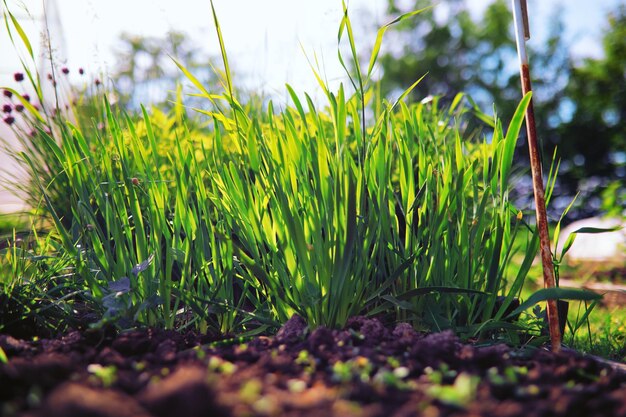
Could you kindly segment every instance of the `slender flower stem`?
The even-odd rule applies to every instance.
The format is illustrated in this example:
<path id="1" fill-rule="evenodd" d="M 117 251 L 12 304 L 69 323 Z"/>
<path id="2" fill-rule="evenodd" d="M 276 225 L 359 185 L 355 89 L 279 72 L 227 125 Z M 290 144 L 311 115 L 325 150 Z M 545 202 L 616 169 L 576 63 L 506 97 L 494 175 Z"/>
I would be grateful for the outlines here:
<path id="1" fill-rule="evenodd" d="M 547 219 L 545 199 L 545 192 L 543 183 L 541 162 L 539 152 L 532 98 L 526 110 L 526 122 L 532 177 L 536 210 L 537 226 L 539 231 L 540 249 L 543 269 L 544 287 L 549 288 L 555 287 L 555 281 Z M 513 12 L 516 31 L 516 38 L 520 68 L 522 91 L 524 95 L 532 91 L 525 41 L 530 38 L 526 4 L 526 0 L 512 0 L 513 6 Z M 547 312 L 552 348 L 553 352 L 559 352 L 561 348 L 561 334 L 556 300 L 547 300 Z"/>

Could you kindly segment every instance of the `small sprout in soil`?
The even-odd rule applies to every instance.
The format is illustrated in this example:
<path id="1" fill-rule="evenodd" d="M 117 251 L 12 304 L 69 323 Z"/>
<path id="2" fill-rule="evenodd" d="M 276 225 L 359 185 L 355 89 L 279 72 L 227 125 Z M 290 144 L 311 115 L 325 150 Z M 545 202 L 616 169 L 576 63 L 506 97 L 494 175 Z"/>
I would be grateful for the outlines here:
<path id="1" fill-rule="evenodd" d="M 262 391 L 263 385 L 261 381 L 257 378 L 253 378 L 243 383 L 239 390 L 239 397 L 242 402 L 249 404 L 256 402 L 260 398 Z"/>
<path id="2" fill-rule="evenodd" d="M 194 350 L 196 354 L 196 358 L 200 360 L 204 360 L 206 356 L 206 352 L 201 346 L 197 346 L 193 348 L 193 352 Z"/>
<path id="3" fill-rule="evenodd" d="M 367 358 L 360 356 L 346 362 L 338 361 L 332 366 L 333 376 L 333 380 L 343 383 L 351 382 L 353 379 L 357 379 L 364 383 L 369 382 L 374 366 Z"/>
<path id="4" fill-rule="evenodd" d="M 344 383 L 349 382 L 352 378 L 352 373 L 349 364 L 339 361 L 333 365 L 332 370 L 333 374 L 332 379 L 338 382 Z"/>
<path id="5" fill-rule="evenodd" d="M 519 387 L 519 390 L 520 394 L 528 396 L 535 396 L 539 395 L 541 391 L 539 387 L 536 385 L 532 384 L 525 387 Z"/>
<path id="6" fill-rule="evenodd" d="M 307 350 L 301 350 L 298 355 L 299 356 L 295 359 L 295 363 L 302 366 L 305 373 L 309 374 L 313 374 L 316 369 L 316 363 L 314 357 L 311 356 Z"/>
<path id="7" fill-rule="evenodd" d="M 400 366 L 390 371 L 386 369 L 382 369 L 377 372 L 373 379 L 374 383 L 377 383 L 387 387 L 392 387 L 397 389 L 406 390 L 412 389 L 414 386 L 413 384 L 405 382 L 404 379 L 410 374 L 410 370 L 406 367 Z"/>
<path id="8" fill-rule="evenodd" d="M 105 389 L 113 385 L 117 379 L 117 368 L 114 366 L 107 366 L 105 367 L 99 364 L 91 364 L 87 366 L 87 370 L 94 378 L 96 380 L 100 382 Z"/>
<path id="9" fill-rule="evenodd" d="M 480 378 L 463 372 L 457 376 L 457 377 L 452 385 L 435 385 L 428 388 L 427 394 L 445 404 L 462 408 L 475 399 L 478 385 L 480 382 Z"/>
<path id="10" fill-rule="evenodd" d="M 399 360 L 397 358 L 393 357 L 388 357 L 387 360 L 388 365 L 394 369 L 400 366 L 401 366 L 401 364 Z"/>
<path id="11" fill-rule="evenodd" d="M 240 354 L 247 351 L 248 349 L 248 345 L 245 343 L 243 343 L 236 346 L 235 347 L 235 354 Z"/>
<path id="12" fill-rule="evenodd" d="M 133 362 L 133 369 L 140 372 L 146 369 L 147 364 L 143 361 L 139 361 L 137 362 Z"/>
<path id="13" fill-rule="evenodd" d="M 237 370 L 237 366 L 232 363 L 222 359 L 216 356 L 212 356 L 209 361 L 208 366 L 209 370 L 227 375 L 231 375 Z"/>
<path id="14" fill-rule="evenodd" d="M 425 375 L 430 382 L 437 385 L 448 383 L 454 380 L 457 376 L 457 371 L 451 370 L 447 364 L 441 364 L 438 370 L 435 370 L 431 367 L 426 367 L 424 370 Z"/>

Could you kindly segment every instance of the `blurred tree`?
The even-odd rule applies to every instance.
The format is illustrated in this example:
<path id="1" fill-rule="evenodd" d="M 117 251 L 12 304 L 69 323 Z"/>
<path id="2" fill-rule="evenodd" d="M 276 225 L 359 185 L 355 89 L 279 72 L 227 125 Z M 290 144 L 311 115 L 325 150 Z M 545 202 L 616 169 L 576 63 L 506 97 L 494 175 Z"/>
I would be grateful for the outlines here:
<path id="1" fill-rule="evenodd" d="M 511 115 L 520 98 L 519 75 L 515 43 L 512 31 L 512 16 L 506 0 L 496 0 L 487 7 L 481 19 L 474 21 L 464 0 L 449 0 L 441 5 L 441 10 L 433 9 L 438 13 L 430 12 L 399 25 L 393 50 L 381 57 L 383 72 L 383 90 L 388 93 L 409 85 L 418 77 L 428 72 L 427 76 L 415 90 L 416 96 L 441 95 L 450 99 L 460 91 L 468 92 L 483 109 L 489 109 L 495 102 L 501 115 Z M 532 50 L 533 62 L 542 67 L 567 68 L 567 55 L 558 51 L 565 49 L 561 38 L 562 26 L 557 19 L 545 50 Z M 542 98 L 556 100 L 555 93 L 558 87 L 564 87 L 563 74 L 553 71 L 549 80 L 543 77 L 535 82 L 535 90 L 550 89 L 550 94 L 546 91 Z M 388 9 L 391 15 L 426 6 L 429 2 L 425 0 L 416 0 L 411 7 L 400 8 L 391 0 Z"/>
<path id="2" fill-rule="evenodd" d="M 547 39 L 543 45 L 529 44 L 538 131 L 548 160 L 558 144 L 558 155 L 563 161 L 560 173 L 558 194 L 565 195 L 555 209 L 560 211 L 581 186 L 583 190 L 575 216 L 591 214 L 600 208 L 600 185 L 607 183 L 609 178 L 624 178 L 626 126 L 626 7 L 622 6 L 609 17 L 610 23 L 604 35 L 604 58 L 575 62 L 570 58 L 569 47 L 562 36 L 564 27 L 559 10 L 555 10 Z M 510 118 L 521 97 L 518 65 L 514 40 L 512 18 L 508 1 L 496 0 L 489 4 L 480 20 L 473 20 L 465 0 L 446 0 L 427 13 L 395 26 L 391 49 L 381 57 L 383 92 L 393 95 L 427 72 L 427 76 L 413 92 L 418 100 L 430 95 L 440 95 L 451 100 L 458 91 L 467 92 L 486 113 L 495 104 L 498 113 L 505 121 Z M 427 0 L 400 1 L 388 0 L 388 13 L 393 15 L 428 6 Z M 518 157 L 526 157 L 525 139 L 518 142 Z"/>
<path id="3" fill-rule="evenodd" d="M 199 49 L 181 32 L 171 31 L 166 33 L 164 37 L 152 37 L 123 33 L 120 38 L 120 43 L 116 54 L 116 70 L 111 76 L 113 82 L 119 95 L 120 104 L 131 109 L 138 109 L 141 103 L 155 103 L 168 107 L 167 99 L 171 99 L 178 83 L 186 79 L 181 71 L 172 61 L 172 57 L 184 64 L 199 80 L 207 85 L 215 84 L 216 77 L 211 69 L 208 57 L 203 56 Z"/>
<path id="4" fill-rule="evenodd" d="M 565 93 L 571 117 L 555 129 L 555 143 L 559 148 L 559 153 L 564 156 L 571 165 L 569 169 L 572 178 L 577 179 L 592 178 L 589 184 L 582 184 L 584 188 L 595 188 L 606 185 L 609 179 L 617 180 L 623 184 L 626 179 L 626 5 L 622 5 L 608 15 L 608 25 L 605 29 L 602 42 L 604 55 L 597 59 L 588 58 L 581 62 L 571 61 L 570 66 L 571 75 Z M 622 208 L 626 208 L 626 201 L 621 201 Z"/>

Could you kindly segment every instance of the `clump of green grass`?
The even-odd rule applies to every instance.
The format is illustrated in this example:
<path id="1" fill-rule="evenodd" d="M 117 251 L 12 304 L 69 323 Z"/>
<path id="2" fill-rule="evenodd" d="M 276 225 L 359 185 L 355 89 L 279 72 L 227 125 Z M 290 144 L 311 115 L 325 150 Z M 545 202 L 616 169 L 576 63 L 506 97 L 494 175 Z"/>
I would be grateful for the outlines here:
<path id="1" fill-rule="evenodd" d="M 392 104 L 375 94 L 371 75 L 387 24 L 380 30 L 366 72 L 360 67 L 346 5 L 338 39 L 347 41 L 355 69 L 346 69 L 351 84 L 332 91 L 317 77 L 328 101 L 323 109 L 287 85 L 292 104 L 279 111 L 272 102 L 263 107 L 238 101 L 217 16 L 215 20 L 224 63 L 223 92 L 214 93 L 200 83 L 182 64 L 178 65 L 213 110 L 199 111 L 211 125 L 202 131 L 207 140 L 195 141 L 180 95 L 168 120 L 173 122 L 171 129 L 155 129 L 155 121 L 163 116 L 145 109 L 136 117 L 112 107 L 104 96 L 96 105 L 96 130 L 60 112 L 52 116 L 27 105 L 25 123 L 37 133 L 26 139 L 31 146 L 15 155 L 32 170 L 31 190 L 42 202 L 54 229 L 49 237 L 71 266 L 72 276 L 62 281 L 97 303 L 101 319 L 96 326 L 111 322 L 123 327 L 140 324 L 170 328 L 192 326 L 203 331 L 257 333 L 277 326 L 298 313 L 312 326 L 343 326 L 349 317 L 361 314 L 378 315 L 390 320 L 407 320 L 422 328 L 436 330 L 451 328 L 466 336 L 487 335 L 498 329 L 520 329 L 507 321 L 512 300 L 519 294 L 537 249 L 537 239 L 519 211 L 508 200 L 515 145 L 530 96 L 524 98 L 506 130 L 497 119 L 487 139 L 465 132 L 465 123 L 472 115 L 461 94 L 446 108 L 438 100 L 408 105 L 403 101 L 418 81 Z M 508 275 L 517 233 L 531 233 L 520 268 Z M 396 18 L 391 24 L 417 15 L 413 12 Z M 41 87 L 33 74 L 28 73 L 35 89 Z M 17 21 L 6 22 L 20 33 Z"/>
<path id="2" fill-rule="evenodd" d="M 564 341 L 579 351 L 626 363 L 626 308 L 622 306 L 609 308 L 599 307 L 594 309 L 594 314 L 585 314 L 589 308 L 588 304 L 580 302 L 571 305 L 568 317 L 570 322 L 571 330 L 570 337 Z"/>
<path id="3" fill-rule="evenodd" d="M 491 143 L 463 141 L 463 132 L 452 119 L 467 115 L 460 96 L 449 109 L 440 109 L 437 103 L 412 105 L 375 103 L 375 125 L 366 127 L 366 90 L 377 50 L 372 55 L 366 78 L 358 69 L 350 76 L 356 92 L 350 98 L 343 86 L 334 94 L 323 85 L 329 101 L 327 111 L 319 111 L 307 96 L 302 100 L 288 87 L 294 105 L 277 114 L 273 105 L 250 113 L 236 100 L 224 47 L 226 93 L 217 97 L 198 84 L 191 74 L 181 67 L 209 101 L 225 101 L 231 109 L 209 113 L 214 122 L 212 148 L 203 150 L 202 158 L 189 146 L 182 131 L 165 162 L 147 110 L 143 115 L 146 137 L 137 136 L 136 121 L 104 104 L 104 128 L 94 132 L 66 122 L 39 129 L 41 142 L 36 149 L 53 158 L 59 169 L 47 184 L 35 177 L 60 239 L 92 296 L 101 300 L 105 318 L 172 327 L 191 310 L 194 323 L 228 332 L 241 327 L 248 317 L 258 323 L 280 323 L 299 313 L 312 325 L 342 326 L 351 315 L 395 311 L 399 318 L 409 319 L 431 328 L 465 327 L 471 333 L 492 319 L 495 295 L 506 291 L 502 270 L 510 255 L 507 244 L 520 221 L 508 201 L 507 181 L 516 137 L 525 103 L 523 103 L 506 138 L 498 124 Z M 47 190 L 61 184 L 71 214 L 61 217 Z M 347 9 L 339 34 L 347 34 L 353 57 L 357 60 Z M 35 173 L 38 165 L 32 155 L 21 155 Z M 516 278 L 509 300 L 513 297 L 523 279 L 523 271 Z M 33 107 L 33 122 L 46 121 Z M 227 138 L 234 145 L 232 153 L 223 146 Z M 162 170 L 164 161 L 170 169 L 166 178 Z"/>
<path id="4" fill-rule="evenodd" d="M 68 325 L 75 324 L 73 320 L 78 310 L 89 308 L 90 300 L 85 297 L 79 283 L 75 279 L 71 261 L 51 236 L 39 236 L 34 232 L 20 235 L 14 234 L 0 245 L 0 330 L 24 337 L 39 335 L 54 334 L 67 328 Z"/>

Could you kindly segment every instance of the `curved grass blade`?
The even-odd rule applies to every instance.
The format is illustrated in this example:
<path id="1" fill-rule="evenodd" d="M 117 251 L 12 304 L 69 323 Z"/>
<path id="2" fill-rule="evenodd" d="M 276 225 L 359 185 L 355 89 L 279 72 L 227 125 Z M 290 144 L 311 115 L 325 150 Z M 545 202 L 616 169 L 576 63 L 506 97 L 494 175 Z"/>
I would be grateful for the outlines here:
<path id="1" fill-rule="evenodd" d="M 369 80 L 374 66 L 377 60 L 378 56 L 381 46 L 384 34 L 389 27 L 404 20 L 412 17 L 429 9 L 434 6 L 429 6 L 424 8 L 414 11 L 403 14 L 397 17 L 384 25 L 378 30 L 377 35 L 373 49 L 371 54 L 367 72 L 366 79 Z"/>
<path id="2" fill-rule="evenodd" d="M 551 288 L 542 288 L 534 293 L 523 303 L 509 314 L 506 318 L 510 318 L 515 316 L 527 309 L 533 306 L 539 302 L 550 300 L 568 300 L 591 301 L 600 299 L 604 296 L 587 290 L 568 288 L 563 288 L 553 287 Z"/>
<path id="3" fill-rule="evenodd" d="M 8 7 L 6 1 L 4 1 L 6 11 L 5 18 L 5 22 L 7 30 L 12 42 L 13 40 L 7 17 L 7 14 L 19 35 L 24 45 L 27 49 L 30 57 L 34 60 L 34 56 L 33 49 L 27 35 L 17 20 L 12 13 L 8 11 Z"/>

